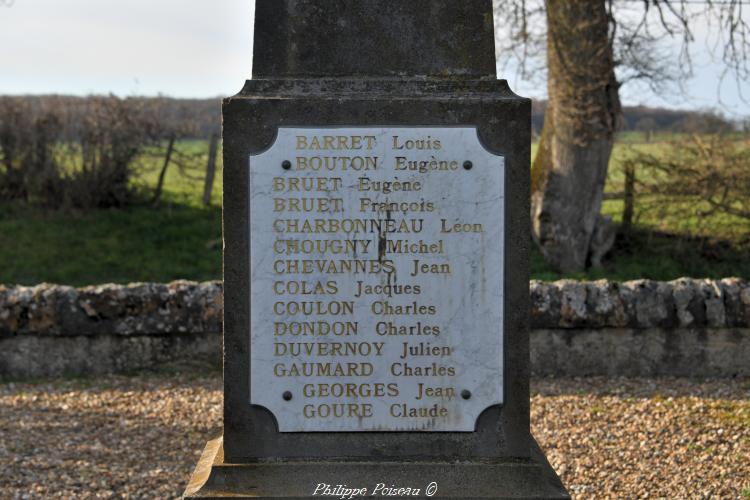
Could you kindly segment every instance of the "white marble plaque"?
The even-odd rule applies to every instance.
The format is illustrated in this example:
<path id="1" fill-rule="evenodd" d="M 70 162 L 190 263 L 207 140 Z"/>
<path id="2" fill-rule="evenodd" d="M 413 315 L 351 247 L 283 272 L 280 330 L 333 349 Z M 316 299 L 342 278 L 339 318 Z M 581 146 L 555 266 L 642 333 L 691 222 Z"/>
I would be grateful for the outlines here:
<path id="1" fill-rule="evenodd" d="M 318 128 L 279 128 L 276 140 L 267 151 L 249 158 L 251 360 L 250 403 L 264 407 L 274 415 L 280 432 L 423 431 L 474 431 L 477 418 L 484 410 L 503 401 L 504 158 L 486 151 L 473 127 L 327 127 Z"/>

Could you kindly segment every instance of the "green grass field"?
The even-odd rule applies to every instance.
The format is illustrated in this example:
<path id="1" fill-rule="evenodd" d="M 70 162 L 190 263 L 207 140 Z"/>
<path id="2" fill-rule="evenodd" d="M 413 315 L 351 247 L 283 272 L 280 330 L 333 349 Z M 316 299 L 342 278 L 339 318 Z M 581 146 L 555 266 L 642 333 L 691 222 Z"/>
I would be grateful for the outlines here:
<path id="1" fill-rule="evenodd" d="M 178 279 L 205 280 L 221 278 L 221 187 L 220 162 L 210 208 L 201 204 L 205 158 L 198 158 L 187 172 L 182 172 L 173 165 L 168 172 L 160 206 L 154 209 L 146 201 L 127 209 L 111 209 L 85 212 L 44 210 L 0 202 L 0 283 L 32 285 L 41 282 L 52 282 L 78 286 L 108 282 L 169 281 Z M 602 268 L 581 274 L 562 276 L 551 271 L 537 251 L 532 254 L 532 278 L 548 280 L 563 278 L 624 280 L 643 278 L 667 280 L 683 276 L 700 278 L 738 276 L 750 279 L 749 222 L 743 219 L 717 216 L 707 220 L 665 218 L 644 209 L 638 210 L 634 230 L 626 237 L 621 237 Z M 618 164 L 632 148 L 663 148 L 665 143 L 659 139 L 649 144 L 639 143 L 636 136 L 627 136 L 617 145 L 612 160 L 607 192 L 622 191 L 622 174 Z M 161 159 L 154 157 L 143 161 L 141 173 L 133 185 L 146 194 L 155 186 Z M 618 222 L 621 218 L 623 201 L 614 199 L 605 201 L 603 212 Z M 199 141 L 178 143 L 183 154 L 207 151 L 207 144 Z M 647 201 L 637 199 L 636 207 Z"/>
<path id="2" fill-rule="evenodd" d="M 32 285 L 43 281 L 79 286 L 109 282 L 124 283 L 140 281 L 168 281 L 180 279 L 200 280 L 219 279 L 221 275 L 221 173 L 219 163 L 210 207 L 203 206 L 202 200 L 205 157 L 195 159 L 193 168 L 183 174 L 174 164 L 168 169 L 161 204 L 154 209 L 148 201 L 149 189 L 155 186 L 162 160 L 157 157 L 143 160 L 134 186 L 144 193 L 145 201 L 127 209 L 108 209 L 83 212 L 71 211 L 53 211 L 0 203 L 0 283 Z M 183 153 L 207 151 L 207 143 L 185 142 L 177 146 Z"/>

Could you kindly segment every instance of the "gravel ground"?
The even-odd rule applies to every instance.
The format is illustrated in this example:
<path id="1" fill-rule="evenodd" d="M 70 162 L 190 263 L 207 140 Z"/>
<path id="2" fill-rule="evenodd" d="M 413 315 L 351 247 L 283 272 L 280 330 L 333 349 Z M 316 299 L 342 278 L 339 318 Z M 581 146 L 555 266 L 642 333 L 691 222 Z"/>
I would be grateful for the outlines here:
<path id="1" fill-rule="evenodd" d="M 218 374 L 197 375 L 163 374 L 76 380 L 0 384 L 0 498 L 170 498 L 180 494 L 204 444 L 221 426 L 221 382 Z M 593 378 L 589 379 L 545 379 L 533 381 L 532 418 L 533 432 L 574 497 L 582 498 L 750 498 L 750 380 L 616 379 Z"/>
<path id="2" fill-rule="evenodd" d="M 750 498 L 750 380 L 622 379 L 589 378 L 591 379 L 535 380 L 532 385 L 532 429 L 548 458 L 573 496 L 579 498 Z"/>

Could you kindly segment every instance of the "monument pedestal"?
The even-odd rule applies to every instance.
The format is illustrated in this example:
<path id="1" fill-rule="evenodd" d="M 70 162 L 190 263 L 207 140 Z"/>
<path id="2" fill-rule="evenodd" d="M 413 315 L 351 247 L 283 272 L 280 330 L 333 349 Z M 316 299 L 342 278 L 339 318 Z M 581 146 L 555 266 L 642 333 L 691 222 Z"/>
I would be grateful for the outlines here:
<path id="1" fill-rule="evenodd" d="M 323 496 L 321 484 L 330 485 L 330 491 L 337 492 L 333 498 L 342 498 L 344 489 L 367 490 L 356 496 L 382 496 L 373 493 L 381 482 L 385 488 L 409 488 L 413 496 L 443 498 L 570 498 L 536 443 L 532 442 L 532 453 L 529 459 L 468 461 L 340 461 L 336 460 L 302 461 L 290 460 L 235 464 L 224 462 L 223 437 L 218 437 L 208 443 L 184 493 L 186 499 L 244 498 L 310 498 L 318 487 L 318 496 Z M 400 496 L 412 496 L 405 491 Z"/>
<path id="2" fill-rule="evenodd" d="M 505 81 L 495 77 L 492 0 L 257 0 L 253 77 L 239 94 L 223 102 L 224 370 L 224 435 L 209 443 L 185 493 L 186 498 L 286 498 L 380 496 L 475 498 L 567 498 L 567 493 L 529 433 L 529 325 L 530 101 L 513 94 Z"/>

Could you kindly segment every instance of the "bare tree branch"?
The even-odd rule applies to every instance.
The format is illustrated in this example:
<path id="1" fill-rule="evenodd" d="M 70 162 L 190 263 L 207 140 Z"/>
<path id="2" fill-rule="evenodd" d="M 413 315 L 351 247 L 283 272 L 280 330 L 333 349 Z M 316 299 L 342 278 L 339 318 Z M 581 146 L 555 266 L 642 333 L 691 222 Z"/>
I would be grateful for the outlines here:
<path id="1" fill-rule="evenodd" d="M 719 93 L 726 79 L 734 79 L 740 96 L 744 100 L 743 87 L 750 78 L 750 20 L 747 0 L 605 0 L 612 24 L 610 34 L 617 70 L 618 81 L 622 84 L 642 84 L 655 93 L 668 93 L 672 88 L 684 95 L 684 83 L 693 76 L 695 41 L 694 27 L 700 22 L 707 22 L 710 30 L 705 43 L 712 60 L 722 61 L 724 68 L 717 89 Z M 544 0 L 496 0 L 498 62 L 501 70 L 515 69 L 514 77 L 534 82 L 542 81 L 546 74 L 547 31 Z"/>

